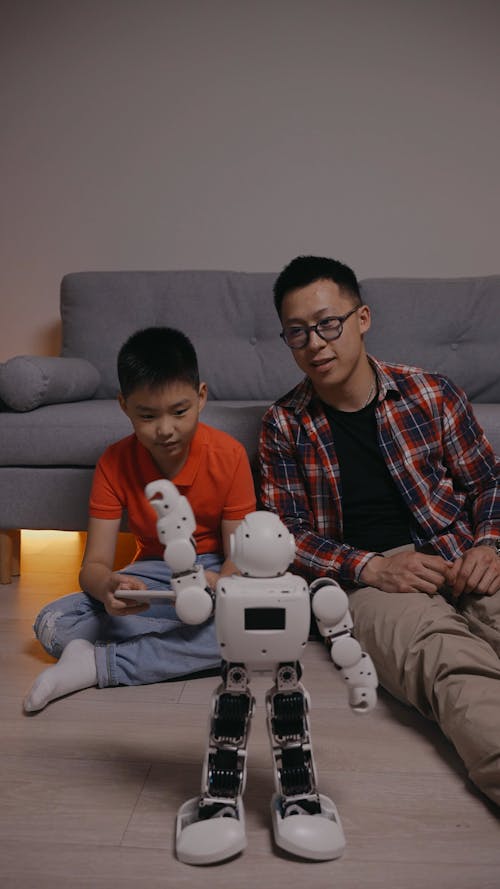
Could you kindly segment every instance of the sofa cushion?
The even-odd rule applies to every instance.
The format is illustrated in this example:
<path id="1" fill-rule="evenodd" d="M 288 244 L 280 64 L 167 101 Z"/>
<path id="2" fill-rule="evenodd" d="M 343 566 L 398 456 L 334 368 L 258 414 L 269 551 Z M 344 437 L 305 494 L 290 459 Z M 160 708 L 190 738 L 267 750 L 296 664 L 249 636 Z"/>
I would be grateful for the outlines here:
<path id="1" fill-rule="evenodd" d="M 499 354 L 500 332 L 500 275 L 483 277 L 447 279 L 422 279 L 400 278 L 368 279 L 362 282 L 361 288 L 364 301 L 370 306 L 372 313 L 372 326 L 366 337 L 367 350 L 382 360 L 418 366 L 428 371 L 443 373 L 464 389 L 471 401 L 482 403 L 500 403 L 500 367 Z"/>
<path id="2" fill-rule="evenodd" d="M 209 398 L 226 401 L 251 400 L 273 400 L 289 390 L 301 377 L 290 351 L 279 338 L 281 326 L 273 304 L 272 287 L 275 275 L 266 273 L 204 271 L 131 272 L 83 272 L 67 274 L 61 282 L 61 313 L 63 325 L 62 354 L 86 358 L 99 369 L 101 380 L 97 398 L 115 397 L 118 390 L 116 356 L 123 342 L 138 329 L 156 325 L 169 326 L 183 330 L 192 341 L 197 351 L 201 377 L 208 384 Z"/>
<path id="3" fill-rule="evenodd" d="M 93 466 L 106 446 L 131 432 L 131 426 L 116 400 L 96 400 L 43 406 L 29 413 L 3 413 L 1 419 L 2 433 L 0 437 L 0 466 Z"/>
<path id="4" fill-rule="evenodd" d="M 500 459 L 500 404 L 495 404 L 475 403 L 473 406 L 474 413 L 477 420 L 484 431 L 498 458 Z"/>
<path id="5" fill-rule="evenodd" d="M 42 405 L 66 402 L 74 402 L 91 398 L 97 390 L 100 380 L 99 372 L 88 360 L 78 358 L 43 357 L 31 356 L 16 356 L 0 366 L 0 398 L 11 409 L 17 411 L 30 411 Z"/>
<path id="6" fill-rule="evenodd" d="M 95 399 L 90 401 L 61 405 L 47 405 L 28 413 L 3 413 L 1 419 L 0 466 L 30 466 L 34 467 L 65 466 L 93 467 L 107 446 L 132 432 L 131 423 L 121 409 L 116 399 Z M 261 418 L 269 400 L 262 402 L 208 402 L 201 416 L 203 422 L 221 429 L 236 437 L 246 448 L 255 470 Z"/>

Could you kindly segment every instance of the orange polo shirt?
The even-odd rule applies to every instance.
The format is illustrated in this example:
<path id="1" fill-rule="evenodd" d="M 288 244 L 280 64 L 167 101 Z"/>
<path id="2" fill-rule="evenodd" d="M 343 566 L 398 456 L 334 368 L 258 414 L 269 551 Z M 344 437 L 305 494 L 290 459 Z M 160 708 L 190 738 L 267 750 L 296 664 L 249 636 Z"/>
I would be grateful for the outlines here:
<path id="1" fill-rule="evenodd" d="M 198 553 L 218 552 L 222 554 L 221 520 L 240 520 L 256 508 L 254 484 L 246 451 L 240 443 L 226 433 L 199 422 L 192 441 L 188 458 L 178 475 L 171 480 L 190 503 L 197 523 L 195 537 Z M 164 548 L 156 534 L 157 514 L 144 495 L 144 488 L 150 482 L 162 477 L 149 452 L 133 434 L 108 447 L 96 465 L 89 503 L 89 515 L 99 519 L 118 519 L 127 511 L 129 529 L 136 539 L 137 549 L 134 559 L 162 558 Z"/>

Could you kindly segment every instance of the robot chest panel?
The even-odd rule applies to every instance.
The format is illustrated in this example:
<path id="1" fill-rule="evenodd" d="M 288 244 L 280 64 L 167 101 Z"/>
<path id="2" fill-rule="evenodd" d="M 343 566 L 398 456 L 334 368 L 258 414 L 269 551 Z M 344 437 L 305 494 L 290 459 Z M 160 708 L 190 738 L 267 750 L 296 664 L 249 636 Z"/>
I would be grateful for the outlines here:
<path id="1" fill-rule="evenodd" d="M 292 574 L 281 578 L 246 578 L 236 577 L 226 578 L 218 584 L 217 591 L 215 625 L 222 656 L 226 661 L 241 662 L 252 666 L 265 668 L 279 662 L 299 660 L 307 642 L 310 625 L 310 600 L 306 583 Z"/>

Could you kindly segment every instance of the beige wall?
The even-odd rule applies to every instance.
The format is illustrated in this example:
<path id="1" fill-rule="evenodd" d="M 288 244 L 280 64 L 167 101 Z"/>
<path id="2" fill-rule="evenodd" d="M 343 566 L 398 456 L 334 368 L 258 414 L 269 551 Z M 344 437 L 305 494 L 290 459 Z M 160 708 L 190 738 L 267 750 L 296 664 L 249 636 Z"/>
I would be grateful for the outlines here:
<path id="1" fill-rule="evenodd" d="M 1 163 L 0 361 L 18 353 L 51 353 L 58 349 L 58 286 L 65 271 L 93 269 L 222 268 L 275 271 L 299 252 L 322 252 L 350 263 L 360 275 L 462 275 L 499 272 L 500 153 L 500 2 L 494 0 L 172 0 L 1 0 Z"/>

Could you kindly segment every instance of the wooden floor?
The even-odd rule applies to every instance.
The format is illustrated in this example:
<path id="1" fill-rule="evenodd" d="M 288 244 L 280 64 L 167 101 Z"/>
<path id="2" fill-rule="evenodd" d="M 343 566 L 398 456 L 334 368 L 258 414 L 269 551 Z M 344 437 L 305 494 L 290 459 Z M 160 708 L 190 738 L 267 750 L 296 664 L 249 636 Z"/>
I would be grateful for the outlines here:
<path id="1" fill-rule="evenodd" d="M 217 681 L 214 677 L 132 688 L 90 689 L 54 702 L 31 718 L 22 714 L 21 699 L 38 672 L 50 661 L 32 635 L 32 622 L 39 608 L 51 599 L 78 588 L 76 580 L 83 542 L 79 534 L 49 535 L 39 532 L 23 535 L 22 577 L 0 589 L 0 750 L 0 886 L 4 889 L 32 889 L 179 887 L 277 889 L 300 886 L 351 889 L 500 889 L 500 816 L 467 782 L 458 758 L 436 728 L 382 693 L 375 712 L 360 717 L 349 710 L 340 680 L 320 643 L 310 642 L 304 658 L 304 682 L 312 697 L 312 734 L 321 791 L 336 800 L 348 842 L 345 854 L 338 861 L 314 863 L 293 859 L 274 849 L 270 832 L 269 802 L 273 787 L 262 700 L 268 681 L 258 676 L 253 684 L 258 704 L 250 739 L 248 778 L 245 800 L 249 846 L 242 857 L 222 865 L 199 869 L 178 863 L 172 850 L 177 806 L 199 790 L 210 694 Z"/>

